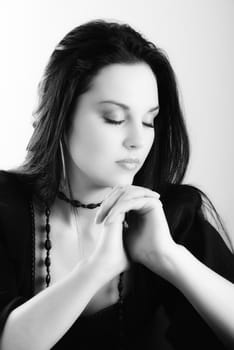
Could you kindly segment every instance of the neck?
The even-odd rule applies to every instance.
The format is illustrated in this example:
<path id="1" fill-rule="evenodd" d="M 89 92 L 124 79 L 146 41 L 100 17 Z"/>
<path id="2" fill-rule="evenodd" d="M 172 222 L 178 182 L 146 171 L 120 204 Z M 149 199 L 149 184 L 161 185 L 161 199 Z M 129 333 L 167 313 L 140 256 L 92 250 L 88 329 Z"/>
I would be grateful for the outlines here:
<path id="1" fill-rule="evenodd" d="M 106 195 L 111 191 L 112 187 L 110 186 L 102 186 L 95 183 L 85 174 L 79 169 L 75 166 L 70 166 L 68 169 L 70 189 L 66 185 L 66 194 L 69 198 L 79 200 L 81 203 L 86 204 L 94 203 L 95 204 L 103 201 Z"/>

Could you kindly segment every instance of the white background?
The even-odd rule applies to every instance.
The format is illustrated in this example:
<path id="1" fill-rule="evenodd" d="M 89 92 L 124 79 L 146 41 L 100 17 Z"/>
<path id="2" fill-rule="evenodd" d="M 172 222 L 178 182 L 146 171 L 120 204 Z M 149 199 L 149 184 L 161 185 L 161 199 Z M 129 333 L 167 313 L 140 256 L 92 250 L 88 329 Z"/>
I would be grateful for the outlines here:
<path id="1" fill-rule="evenodd" d="M 192 151 L 190 163 L 185 182 L 192 183 L 206 192 L 213 202 L 223 218 L 232 240 L 234 243 L 234 228 L 233 211 L 234 187 L 232 181 L 234 174 L 233 106 L 234 100 L 234 0 L 148 0 L 143 1 L 131 0 L 105 0 L 97 1 L 87 0 L 83 1 L 71 0 L 19 0 L 11 1 L 0 1 L 0 51 L 0 169 L 7 169 L 21 163 L 25 155 L 25 149 L 32 131 L 32 112 L 36 104 L 36 89 L 46 63 L 55 46 L 70 29 L 86 21 L 98 18 L 117 20 L 128 23 L 141 32 L 148 38 L 166 51 L 177 75 L 187 124 L 191 141 Z"/>

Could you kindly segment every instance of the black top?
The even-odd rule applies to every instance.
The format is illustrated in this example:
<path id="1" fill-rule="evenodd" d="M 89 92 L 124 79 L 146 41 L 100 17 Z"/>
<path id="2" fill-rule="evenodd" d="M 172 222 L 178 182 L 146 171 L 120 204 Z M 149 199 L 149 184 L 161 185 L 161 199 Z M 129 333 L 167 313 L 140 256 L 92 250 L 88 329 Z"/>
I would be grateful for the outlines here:
<path id="1" fill-rule="evenodd" d="M 128 294 L 124 299 L 123 309 L 124 313 L 123 329 L 124 328 L 125 349 L 183 350 L 202 349 L 206 346 L 210 349 L 224 349 L 223 345 L 183 295 L 175 287 L 140 264 L 133 264 L 130 270 L 134 281 Z M 26 185 L 20 181 L 18 176 L 1 170 L 0 175 L 0 333 L 9 314 L 15 308 L 34 296 L 35 242 L 35 234 L 33 213 L 30 204 L 32 195 Z M 195 189 L 187 185 L 170 185 L 160 198 L 162 202 L 171 232 L 175 241 L 187 247 L 199 260 L 230 281 L 234 282 L 234 258 L 221 237 L 214 227 L 204 219 L 201 209 L 201 197 Z M 52 349 L 58 350 L 63 349 L 103 349 L 119 349 L 119 334 L 118 305 L 117 303 L 89 316 L 81 315 L 66 334 Z"/>

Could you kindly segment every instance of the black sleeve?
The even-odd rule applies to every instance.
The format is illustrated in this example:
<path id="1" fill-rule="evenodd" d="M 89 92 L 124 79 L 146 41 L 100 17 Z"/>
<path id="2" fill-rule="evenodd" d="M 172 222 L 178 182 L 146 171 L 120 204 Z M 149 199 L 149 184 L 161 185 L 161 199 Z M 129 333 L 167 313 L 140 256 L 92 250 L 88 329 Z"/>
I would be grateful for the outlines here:
<path id="1" fill-rule="evenodd" d="M 194 188 L 187 185 L 171 186 L 171 190 L 162 195 L 161 199 L 163 203 L 164 209 L 173 238 L 176 242 L 185 246 L 194 256 L 211 269 L 230 281 L 234 283 L 234 256 L 224 242 L 221 236 L 217 231 L 205 218 L 202 211 L 202 200 L 199 192 Z M 222 344 L 211 329 L 179 290 L 163 279 L 156 277 L 156 284 L 161 290 L 163 310 L 161 308 L 161 314 L 157 316 L 159 323 L 163 320 L 166 325 L 164 332 L 164 341 L 168 342 L 173 349 L 201 349 L 206 347 L 216 349 L 225 349 L 224 345 Z"/>
<path id="2" fill-rule="evenodd" d="M 28 200 L 28 196 L 24 192 L 22 186 L 19 185 L 14 176 L 2 171 L 0 173 L 0 335 L 2 331 L 8 316 L 12 310 L 29 299 L 32 292 L 32 278 L 31 274 L 32 254 L 31 243 L 30 239 L 31 235 L 31 225 Z"/>
<path id="3" fill-rule="evenodd" d="M 18 287 L 17 286 L 16 273 L 14 267 L 10 261 L 7 252 L 5 248 L 2 244 L 0 241 L 0 277 L 1 275 L 0 282 L 0 335 L 5 324 L 7 318 L 11 311 L 25 301 L 25 298 L 19 295 Z"/>
<path id="4" fill-rule="evenodd" d="M 183 245 L 195 256 L 208 267 L 232 282 L 234 282 L 234 256 L 227 246 L 220 234 L 207 220 L 204 215 L 202 207 L 202 199 L 200 194 L 194 187 L 187 185 L 178 185 L 173 187 L 165 197 L 163 197 L 166 217 L 173 237 L 176 242 Z"/>

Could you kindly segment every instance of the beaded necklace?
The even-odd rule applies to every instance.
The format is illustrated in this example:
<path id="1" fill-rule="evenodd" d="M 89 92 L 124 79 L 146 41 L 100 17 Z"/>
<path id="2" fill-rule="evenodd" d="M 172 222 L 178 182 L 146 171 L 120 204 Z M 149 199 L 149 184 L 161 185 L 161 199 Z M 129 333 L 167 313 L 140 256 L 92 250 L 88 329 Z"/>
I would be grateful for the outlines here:
<path id="1" fill-rule="evenodd" d="M 46 221 L 45 225 L 46 237 L 44 244 L 44 247 L 46 251 L 46 256 L 44 262 L 46 269 L 46 275 L 45 279 L 46 287 L 49 287 L 51 280 L 50 268 L 51 264 L 50 252 L 52 248 L 52 243 L 50 239 L 50 234 L 51 228 L 49 220 L 51 212 L 49 207 L 46 205 L 45 212 Z M 124 341 L 123 320 L 124 316 L 123 309 L 123 277 L 124 271 L 119 274 L 118 288 L 118 292 L 119 296 L 118 301 L 118 310 L 119 326 L 119 330 L 120 350 L 124 348 Z M 66 202 L 71 204 L 75 208 L 81 207 L 89 209 L 93 209 L 101 205 L 102 202 L 94 204 L 95 203 L 88 204 L 84 204 L 77 200 L 69 199 L 63 192 L 59 191 L 57 195 L 58 197 Z M 128 226 L 125 220 L 123 223 L 123 229 L 126 229 Z"/>

